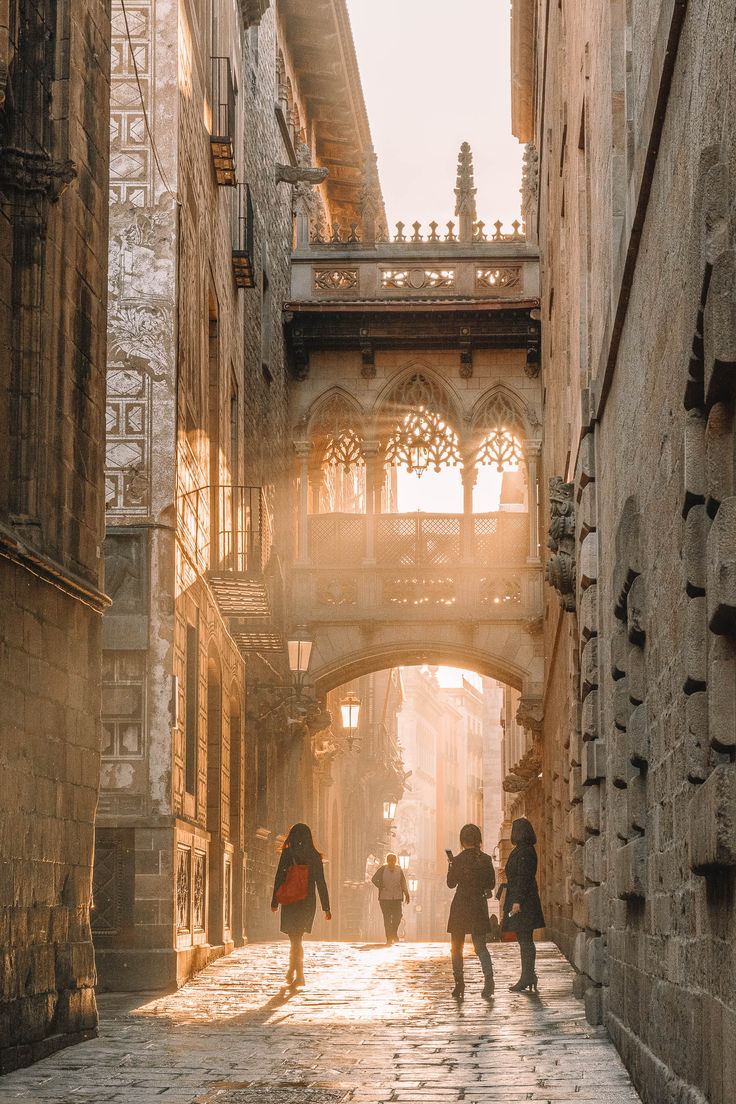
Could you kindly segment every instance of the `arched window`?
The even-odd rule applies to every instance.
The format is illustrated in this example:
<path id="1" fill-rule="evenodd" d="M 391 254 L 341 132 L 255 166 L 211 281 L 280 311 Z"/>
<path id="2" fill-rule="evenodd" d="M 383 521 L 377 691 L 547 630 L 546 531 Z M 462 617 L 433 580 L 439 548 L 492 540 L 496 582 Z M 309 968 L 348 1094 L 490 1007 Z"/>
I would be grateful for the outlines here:
<path id="1" fill-rule="evenodd" d="M 319 512 L 336 512 L 357 513 L 363 511 L 365 502 L 365 471 L 363 434 L 358 422 L 357 413 L 341 395 L 333 395 L 319 410 L 312 422 L 311 429 L 313 482 L 318 479 L 320 485 L 319 502 Z"/>
<path id="2" fill-rule="evenodd" d="M 411 473 L 432 470 L 439 472 L 446 467 L 455 467 L 462 461 L 458 436 L 451 424 L 451 417 L 446 397 L 436 384 L 421 373 L 417 373 L 400 382 L 387 403 L 387 427 L 385 456 L 387 463 L 404 468 Z"/>
<path id="3" fill-rule="evenodd" d="M 477 466 L 494 465 L 499 473 L 518 468 L 524 457 L 523 442 L 524 432 L 522 418 L 510 399 L 503 391 L 496 391 L 482 407 L 475 420 L 478 433 L 481 437 L 475 458 Z"/>

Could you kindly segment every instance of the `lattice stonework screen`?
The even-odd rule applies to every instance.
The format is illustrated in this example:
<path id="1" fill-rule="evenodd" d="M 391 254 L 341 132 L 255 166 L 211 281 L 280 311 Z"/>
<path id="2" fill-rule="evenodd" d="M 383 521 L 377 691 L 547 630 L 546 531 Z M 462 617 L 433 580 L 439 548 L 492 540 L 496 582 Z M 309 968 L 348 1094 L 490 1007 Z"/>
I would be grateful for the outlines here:
<path id="1" fill-rule="evenodd" d="M 309 520 L 309 544 L 311 558 L 317 563 L 332 563 L 345 566 L 360 562 L 365 552 L 364 517 L 360 515 L 344 514 L 312 515 Z"/>

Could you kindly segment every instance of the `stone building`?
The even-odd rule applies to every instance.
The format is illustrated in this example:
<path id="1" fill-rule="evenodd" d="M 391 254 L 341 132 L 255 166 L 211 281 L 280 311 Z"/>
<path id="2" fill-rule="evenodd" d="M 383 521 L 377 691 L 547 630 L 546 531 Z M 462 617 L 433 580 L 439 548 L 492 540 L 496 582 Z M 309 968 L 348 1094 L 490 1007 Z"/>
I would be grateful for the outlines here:
<path id="1" fill-rule="evenodd" d="M 370 139 L 343 0 L 323 0 L 313 4 L 182 0 L 170 7 L 143 0 L 133 5 L 113 4 L 106 503 L 106 581 L 113 604 L 104 624 L 102 779 L 97 829 L 94 928 L 99 974 L 104 986 L 134 988 L 177 984 L 203 963 L 265 930 L 277 839 L 313 799 L 313 736 L 325 725 L 320 714 L 291 725 L 285 642 L 283 567 L 290 553 L 287 381 L 281 314 L 289 289 L 294 220 L 318 203 L 326 218 L 356 219 L 362 165 L 369 153 Z M 325 50 L 341 59 L 321 78 Z"/>
<path id="2" fill-rule="evenodd" d="M 0 939 L 3 977 L 0 1010 L 0 1072 L 25 1064 L 96 1031 L 95 974 L 89 915 L 94 820 L 99 779 L 100 615 L 106 604 L 101 585 L 102 487 L 97 475 L 103 463 L 107 136 L 106 109 L 109 93 L 109 5 L 103 0 L 51 3 L 8 0 L 0 7 L 0 505 L 0 694 L 3 712 L 0 756 L 3 798 L 0 816 Z"/>
<path id="3" fill-rule="evenodd" d="M 524 197 L 528 232 L 541 243 L 542 358 L 546 400 L 543 455 L 550 552 L 544 633 L 547 662 L 542 758 L 546 905 L 550 929 L 579 969 L 578 986 L 592 1023 L 605 1023 L 646 1101 L 726 1104 L 736 1085 L 736 1000 L 733 982 L 736 773 L 734 742 L 734 442 L 736 131 L 733 79 L 736 19 L 732 2 L 559 5 L 513 0 L 513 119 L 515 135 L 527 145 Z"/>

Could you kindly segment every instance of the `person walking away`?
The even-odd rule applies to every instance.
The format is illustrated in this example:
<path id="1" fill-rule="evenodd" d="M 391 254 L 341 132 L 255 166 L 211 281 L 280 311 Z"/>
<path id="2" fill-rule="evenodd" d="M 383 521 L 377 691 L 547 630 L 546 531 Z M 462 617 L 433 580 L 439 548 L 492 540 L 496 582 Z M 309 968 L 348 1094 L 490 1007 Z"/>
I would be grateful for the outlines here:
<path id="1" fill-rule="evenodd" d="M 389 946 L 399 941 L 398 930 L 402 917 L 402 902 L 410 904 L 410 897 L 404 872 L 397 863 L 397 856 L 390 852 L 386 857 L 386 862 L 373 874 L 372 883 L 379 889 L 379 905 L 382 911 L 386 938 L 386 945 Z"/>
<path id="2" fill-rule="evenodd" d="M 290 955 L 286 981 L 289 986 L 300 987 L 305 985 L 303 939 L 304 933 L 311 933 L 316 910 L 316 893 L 318 892 L 326 920 L 331 920 L 329 894 L 325 879 L 322 858 L 314 844 L 311 829 L 305 823 L 297 823 L 292 826 L 284 842 L 275 876 L 271 907 L 275 913 L 281 905 L 280 931 L 290 938 Z"/>
<path id="3" fill-rule="evenodd" d="M 451 960 L 455 985 L 451 996 L 461 1000 L 465 997 L 463 950 L 466 934 L 471 935 L 475 952 L 480 962 L 484 978 L 483 998 L 491 998 L 495 988 L 491 955 L 486 944 L 491 927 L 487 899 L 495 885 L 495 872 L 491 858 L 482 851 L 482 838 L 480 828 L 474 824 L 465 824 L 460 833 L 461 853 L 457 856 L 448 858 L 447 886 L 456 890 L 450 909 L 447 929 L 451 937 Z"/>
<path id="4" fill-rule="evenodd" d="M 518 940 L 521 960 L 521 976 L 515 984 L 509 987 L 511 992 L 538 991 L 538 979 L 535 971 L 536 949 L 533 937 L 534 930 L 546 926 L 536 880 L 538 860 L 535 845 L 537 841 L 533 827 L 527 818 L 519 818 L 512 822 L 511 842 L 515 845 L 506 862 L 506 874 L 507 888 L 504 903 L 503 929 L 515 932 Z"/>

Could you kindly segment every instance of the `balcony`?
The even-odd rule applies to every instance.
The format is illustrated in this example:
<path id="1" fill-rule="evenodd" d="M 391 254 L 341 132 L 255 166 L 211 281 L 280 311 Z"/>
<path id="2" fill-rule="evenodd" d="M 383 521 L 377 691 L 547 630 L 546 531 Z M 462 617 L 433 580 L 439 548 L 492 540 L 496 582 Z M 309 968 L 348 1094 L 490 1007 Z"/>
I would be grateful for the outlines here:
<path id="1" fill-rule="evenodd" d="M 255 288 L 254 259 L 254 214 L 251 194 L 249 185 L 245 183 L 237 183 L 234 190 L 232 256 L 233 271 L 236 287 L 241 288 Z"/>
<path id="2" fill-rule="evenodd" d="M 310 515 L 307 526 L 307 556 L 295 566 L 292 593 L 296 606 L 295 616 L 301 619 L 413 618 L 418 617 L 514 620 L 536 616 L 541 608 L 540 566 L 528 563 L 530 549 L 529 514 L 500 512 L 472 515 L 408 514 L 365 515 L 351 514 Z"/>
<path id="3" fill-rule="evenodd" d="M 272 530 L 270 513 L 262 488 L 238 485 L 199 488 L 181 497 L 179 515 L 184 546 L 189 556 L 207 580 L 231 634 L 242 651 L 282 650 L 283 642 L 282 634 L 273 632 L 271 595 L 266 578 L 272 550 Z"/>
<path id="4" fill-rule="evenodd" d="M 235 93 L 230 59 L 226 57 L 212 57 L 212 118 L 210 142 L 211 146 L 211 154 L 217 182 L 219 186 L 235 187 L 236 183 L 234 146 L 235 130 Z"/>

